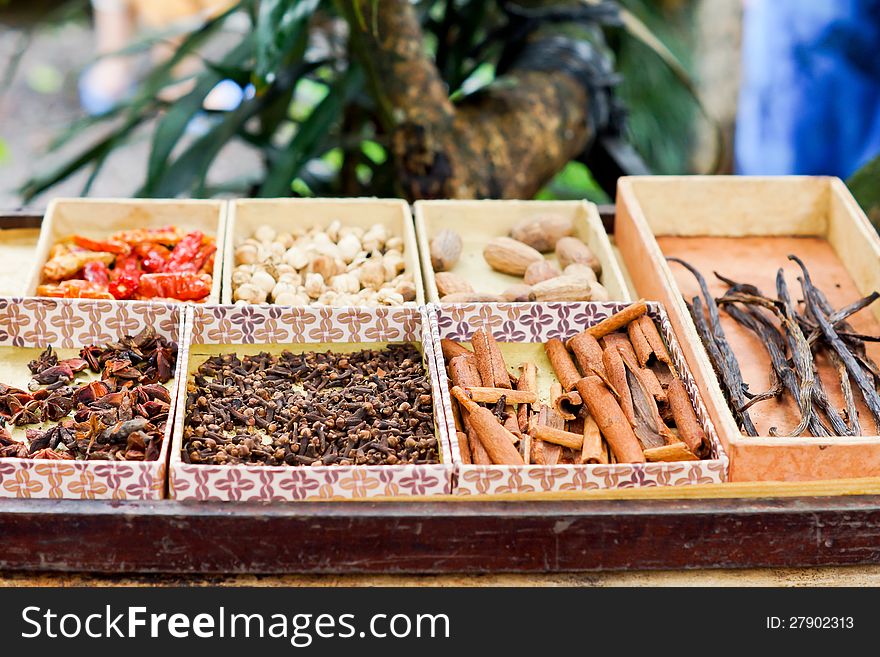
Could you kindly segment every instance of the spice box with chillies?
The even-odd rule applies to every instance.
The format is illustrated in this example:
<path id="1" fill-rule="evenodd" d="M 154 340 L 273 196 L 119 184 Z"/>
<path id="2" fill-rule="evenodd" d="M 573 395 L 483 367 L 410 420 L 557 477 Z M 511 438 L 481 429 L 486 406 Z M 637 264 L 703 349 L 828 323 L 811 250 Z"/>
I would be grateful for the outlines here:
<path id="1" fill-rule="evenodd" d="M 336 308 L 249 306 L 192 307 L 192 334 L 184 368 L 182 401 L 178 408 L 170 477 L 172 497 L 183 500 L 270 501 L 435 495 L 451 493 L 453 464 L 443 404 L 448 395 L 439 385 L 427 310 L 415 308 Z"/>
<path id="2" fill-rule="evenodd" d="M 580 201 L 464 201 L 439 200 L 415 202 L 415 221 L 427 296 L 430 301 L 439 303 L 630 300 L 630 294 L 595 205 Z"/>
<path id="3" fill-rule="evenodd" d="M 27 295 L 42 297 L 201 303 L 219 301 L 222 243 L 224 232 L 226 203 L 208 201 L 81 199 L 56 199 L 51 202 L 41 228 L 36 264 L 27 287 Z"/>
<path id="4" fill-rule="evenodd" d="M 160 499 L 164 496 L 166 466 L 177 394 L 178 352 L 184 336 L 184 307 L 178 304 L 127 302 L 118 304 L 95 300 L 4 298 L 0 300 L 0 425 L 0 497 L 91 499 Z"/>
<path id="5" fill-rule="evenodd" d="M 731 480 L 806 480 L 880 476 L 880 398 L 876 395 L 880 378 L 880 302 L 880 239 L 840 179 L 816 177 L 749 178 L 742 177 L 634 178 L 620 180 L 616 236 L 637 293 L 664 302 L 721 438 L 731 457 Z"/>
<path id="6" fill-rule="evenodd" d="M 230 202 L 224 270 L 223 303 L 295 306 L 413 306 L 424 303 L 417 247 L 409 206 L 402 200 L 366 199 L 245 199 Z"/>
<path id="7" fill-rule="evenodd" d="M 580 303 L 452 305 L 436 309 L 438 370 L 451 390 L 452 442 L 456 464 L 456 493 L 468 495 L 712 483 L 724 481 L 727 461 L 663 311 L 657 303 Z"/>

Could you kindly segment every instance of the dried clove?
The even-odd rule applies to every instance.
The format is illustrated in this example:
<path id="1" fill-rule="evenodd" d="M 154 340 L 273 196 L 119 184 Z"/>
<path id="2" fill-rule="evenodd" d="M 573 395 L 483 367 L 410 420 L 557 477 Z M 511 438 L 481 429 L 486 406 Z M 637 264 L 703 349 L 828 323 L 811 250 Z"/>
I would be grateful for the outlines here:
<path id="1" fill-rule="evenodd" d="M 194 380 L 188 384 L 182 458 L 185 462 L 205 464 L 243 464 L 272 466 L 371 465 L 423 464 L 439 462 L 438 442 L 435 436 L 431 388 L 418 350 L 409 344 L 349 353 L 317 352 L 271 354 L 264 352 L 249 357 L 231 353 L 210 357 L 198 366 Z"/>

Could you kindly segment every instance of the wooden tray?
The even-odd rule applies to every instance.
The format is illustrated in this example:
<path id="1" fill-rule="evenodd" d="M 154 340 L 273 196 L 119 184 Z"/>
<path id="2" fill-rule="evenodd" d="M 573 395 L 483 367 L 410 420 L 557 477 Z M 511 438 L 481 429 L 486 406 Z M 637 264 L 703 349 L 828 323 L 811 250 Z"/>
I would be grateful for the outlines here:
<path id="1" fill-rule="evenodd" d="M 704 274 L 714 297 L 727 289 L 712 273 L 716 271 L 738 281 L 754 283 L 766 293 L 774 291 L 777 268 L 783 268 L 794 300 L 802 298 L 797 278 L 801 271 L 786 258 L 790 252 L 802 256 L 816 285 L 826 293 L 836 309 L 880 288 L 880 239 L 840 179 L 816 177 L 623 177 L 618 187 L 618 213 L 615 236 L 638 295 L 661 301 L 666 307 L 719 434 L 730 455 L 730 480 L 805 480 L 880 476 L 880 437 L 870 434 L 858 437 L 769 437 L 769 428 L 778 427 L 781 433 L 798 424 L 797 407 L 787 394 L 784 402 L 767 401 L 753 407 L 750 413 L 761 435 L 753 438 L 742 435 L 733 418 L 684 301 L 696 295 L 699 289 L 693 277 L 683 267 L 666 263 L 665 256 L 677 256 L 691 263 Z M 768 353 L 754 335 L 722 313 L 722 324 L 753 393 L 770 388 Z M 870 334 L 880 333 L 880 304 L 875 304 L 850 319 L 858 331 Z M 843 406 L 830 364 L 818 362 L 832 402 L 838 409 Z M 870 415 L 864 407 L 860 413 L 863 429 L 874 428 Z M 870 344 L 867 351 L 876 359 L 880 358 L 880 344 Z"/>
<path id="2" fill-rule="evenodd" d="M 518 495 L 490 496 L 478 502 L 453 496 L 429 500 L 283 504 L 147 502 L 0 500 L 0 570 L 124 573 L 416 573 L 547 572 L 687 568 L 783 567 L 880 563 L 877 529 L 880 525 L 880 479 L 823 482 L 735 483 L 668 488 L 536 494 L 524 499 Z M 32 212 L 10 212 L 0 215 L 0 241 L 3 228 L 39 227 L 40 215 Z M 613 208 L 603 208 L 602 218 L 608 231 L 614 230 Z M 528 549 L 509 549 L 511 536 Z"/>

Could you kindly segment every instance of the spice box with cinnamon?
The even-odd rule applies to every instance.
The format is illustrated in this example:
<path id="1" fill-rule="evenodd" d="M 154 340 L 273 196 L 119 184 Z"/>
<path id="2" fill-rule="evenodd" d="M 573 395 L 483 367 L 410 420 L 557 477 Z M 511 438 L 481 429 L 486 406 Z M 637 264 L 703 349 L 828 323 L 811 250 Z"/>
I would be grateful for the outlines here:
<path id="1" fill-rule="evenodd" d="M 538 201 L 492 200 L 470 201 L 437 200 L 416 202 L 414 208 L 416 229 L 428 301 L 439 303 L 577 301 L 630 300 L 630 294 L 595 205 L 581 201 Z"/>
<path id="2" fill-rule="evenodd" d="M 243 199 L 230 202 L 224 265 L 223 303 L 301 306 L 413 306 L 424 303 L 421 273 L 411 213 L 405 201 L 394 199 Z"/>
<path id="3" fill-rule="evenodd" d="M 178 390 L 179 351 L 184 340 L 185 307 L 177 304 L 60 299 L 2 298 L 0 302 L 0 431 L 0 497 L 71 499 L 160 499 L 164 496 L 166 467 Z"/>
<path id="4" fill-rule="evenodd" d="M 227 203 L 220 201 L 195 200 L 111 199 L 54 199 L 49 205 L 41 229 L 34 264 L 23 294 L 40 297 L 204 303 L 218 302 L 220 297 L 223 243 Z"/>
<path id="5" fill-rule="evenodd" d="M 731 461 L 730 478 L 737 481 L 813 480 L 880 476 L 880 400 L 877 396 L 880 324 L 880 238 L 840 179 L 822 177 L 637 177 L 620 179 L 615 234 L 637 294 L 663 302 Z"/>
<path id="6" fill-rule="evenodd" d="M 727 461 L 661 306 L 641 301 L 634 303 L 554 303 L 525 306 L 517 304 L 465 304 L 436 308 L 438 369 L 451 393 L 453 452 L 457 460 L 456 487 L 457 494 L 483 494 L 712 483 L 724 481 Z"/>
<path id="7" fill-rule="evenodd" d="M 184 359 L 181 394 L 171 455 L 170 494 L 180 500 L 283 501 L 437 495 L 451 493 L 453 464 L 444 404 L 448 405 L 448 392 L 440 387 L 427 311 L 419 308 L 331 308 L 228 305 L 192 308 L 192 331 Z"/>

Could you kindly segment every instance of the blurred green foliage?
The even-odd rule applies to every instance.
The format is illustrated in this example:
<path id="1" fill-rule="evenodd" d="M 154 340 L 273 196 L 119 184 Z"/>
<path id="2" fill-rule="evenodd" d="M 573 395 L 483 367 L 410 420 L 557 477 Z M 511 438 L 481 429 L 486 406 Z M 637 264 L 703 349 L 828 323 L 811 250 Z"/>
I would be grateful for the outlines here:
<path id="1" fill-rule="evenodd" d="M 55 150 L 86 133 L 93 140 L 50 170 L 39 172 L 20 189 L 26 201 L 81 170 L 91 170 L 85 194 L 112 151 L 147 130 L 151 141 L 147 173 L 137 192 L 141 196 L 206 196 L 223 193 L 263 196 L 304 195 L 332 196 L 361 195 L 393 196 L 397 193 L 394 170 L 378 118 L 378 110 L 365 85 L 363 73 L 348 55 L 344 26 L 331 0 L 240 0 L 228 10 L 182 38 L 172 58 L 152 66 L 141 79 L 134 95 L 101 116 L 82 118 L 54 141 Z M 629 137 L 653 170 L 663 173 L 685 172 L 694 101 L 657 55 L 619 28 L 608 35 L 624 80 L 619 91 L 630 107 Z M 416 0 L 427 44 L 454 99 L 492 81 L 504 40 L 496 31 L 505 19 L 498 5 L 490 0 Z M 658 0 L 621 0 L 621 4 L 641 18 L 661 41 L 686 61 L 690 2 L 662 2 Z M 607 200 L 586 166 L 573 161 L 538 194 L 542 198 L 585 198 Z M 211 167 L 225 145 L 236 140 L 259 152 L 263 167 L 236 180 L 219 182 L 210 179 Z M 209 92 L 222 80 L 231 80 L 252 90 L 234 111 L 206 113 L 202 105 Z M 174 101 L 164 101 L 162 92 L 183 79 L 192 85 L 190 91 Z M 167 36 L 159 35 L 131 45 L 126 52 L 142 52 Z M 202 63 L 196 73 L 180 78 L 178 64 L 195 59 Z M 194 136 L 189 128 L 196 117 L 208 128 Z M 216 50 L 217 42 L 225 46 L 219 57 L 205 55 Z"/>
<path id="2" fill-rule="evenodd" d="M 880 155 L 869 162 L 849 178 L 847 184 L 875 227 L 880 231 Z"/>

